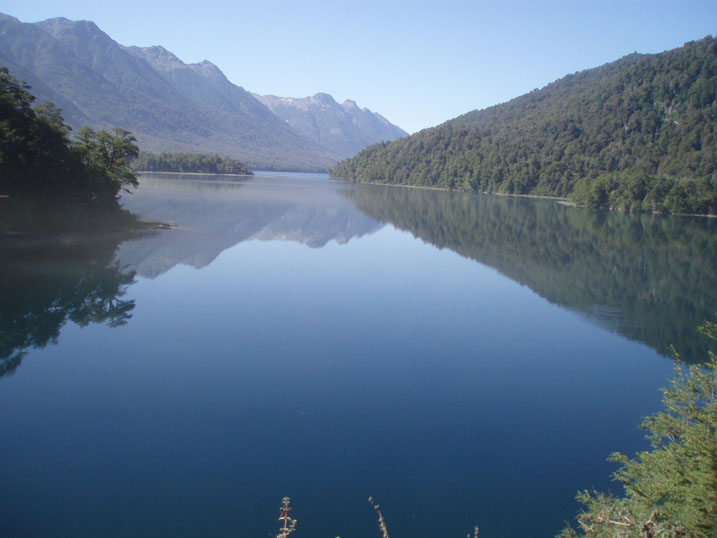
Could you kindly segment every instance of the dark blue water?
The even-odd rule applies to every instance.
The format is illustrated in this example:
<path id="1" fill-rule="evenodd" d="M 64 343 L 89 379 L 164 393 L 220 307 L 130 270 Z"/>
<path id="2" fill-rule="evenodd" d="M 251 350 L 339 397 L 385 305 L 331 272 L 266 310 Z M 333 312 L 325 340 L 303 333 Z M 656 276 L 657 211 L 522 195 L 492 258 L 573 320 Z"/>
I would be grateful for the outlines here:
<path id="1" fill-rule="evenodd" d="M 0 379 L 0 428 L 3 448 L 0 467 L 0 535 L 15 537 L 95 537 L 274 536 L 281 497 L 291 496 L 298 525 L 294 537 L 379 537 L 375 514 L 367 500 L 371 494 L 382 506 L 392 538 L 462 537 L 478 523 L 482 537 L 553 536 L 576 514 L 575 491 L 592 488 L 620 490 L 608 477 L 615 467 L 604 460 L 613 451 L 633 452 L 646 445 L 636 424 L 659 407 L 660 392 L 674 365 L 650 339 L 652 318 L 668 318 L 667 311 L 644 317 L 599 295 L 591 305 L 549 290 L 580 286 L 526 256 L 523 271 L 541 274 L 538 282 L 522 283 L 503 275 L 522 266 L 504 245 L 513 270 L 495 260 L 479 262 L 474 236 L 443 231 L 444 244 L 368 206 L 386 191 L 355 188 L 312 177 L 257 178 L 247 181 L 164 177 L 146 179 L 125 205 L 150 219 L 175 222 L 177 228 L 111 246 L 112 256 L 90 255 L 52 262 L 18 260 L 3 276 L 35 289 L 42 283 L 59 296 L 74 298 L 41 312 L 67 311 L 52 342 L 33 336 L 4 354 L 25 353 Z M 102 304 L 112 320 L 120 303 L 128 315 L 112 327 L 95 313 L 76 292 L 107 262 L 123 275 L 135 273 L 133 284 L 116 284 L 114 273 L 100 275 L 104 288 L 114 281 L 120 293 Z M 462 204 L 514 204 L 482 211 L 534 211 L 537 203 L 423 192 L 421 205 L 458 197 Z M 423 205 L 405 209 L 412 218 L 438 219 Z M 6 337 L 19 322 L 11 311 L 2 318 Z M 626 338 L 615 324 L 628 327 L 644 329 L 642 337 Z M 19 292 L 13 308 L 29 319 L 21 303 L 36 296 Z M 425 224 L 427 230 L 443 229 L 440 219 Z M 706 253 L 708 270 L 715 252 Z M 550 211 L 572 211 L 552 204 Z M 53 279 L 67 273 L 64 285 Z"/>

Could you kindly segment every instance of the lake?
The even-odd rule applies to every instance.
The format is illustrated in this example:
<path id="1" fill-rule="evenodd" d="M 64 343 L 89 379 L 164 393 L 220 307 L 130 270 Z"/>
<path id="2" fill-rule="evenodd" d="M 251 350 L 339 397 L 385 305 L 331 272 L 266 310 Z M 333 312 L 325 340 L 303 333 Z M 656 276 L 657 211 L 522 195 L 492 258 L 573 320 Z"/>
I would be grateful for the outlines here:
<path id="1" fill-rule="evenodd" d="M 380 503 L 392 538 L 463 537 L 478 523 L 482 538 L 554 535 L 577 514 L 576 491 L 595 488 L 620 492 L 610 475 L 617 467 L 605 460 L 613 450 L 631 454 L 648 446 L 637 426 L 641 418 L 660 409 L 660 389 L 672 375 L 671 344 L 689 361 L 703 361 L 709 344 L 694 329 L 717 312 L 717 223 L 712 219 L 621 215 L 580 210 L 549 201 L 346 184 L 315 175 L 258 175 L 252 178 L 146 174 L 136 192 L 123 200 L 125 207 L 147 219 L 177 225 L 135 238 L 62 236 L 54 243 L 5 242 L 0 248 L 0 422 L 4 451 L 0 466 L 0 535 L 12 537 L 264 537 L 277 535 L 280 499 L 290 496 L 298 523 L 295 538 L 368 538 L 381 536 L 368 496 Z"/>

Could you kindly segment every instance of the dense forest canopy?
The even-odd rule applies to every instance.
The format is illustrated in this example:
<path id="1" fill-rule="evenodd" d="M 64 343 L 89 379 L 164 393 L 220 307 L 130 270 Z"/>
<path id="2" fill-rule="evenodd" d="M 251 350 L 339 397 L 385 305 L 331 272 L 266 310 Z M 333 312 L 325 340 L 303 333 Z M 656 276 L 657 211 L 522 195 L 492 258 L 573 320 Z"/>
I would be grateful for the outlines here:
<path id="1" fill-rule="evenodd" d="M 569 75 L 549 85 L 501 105 L 469 113 L 396 142 L 376 144 L 331 169 L 331 176 L 356 181 L 426 186 L 478 192 L 570 196 L 583 205 L 628 210 L 717 214 L 717 137 L 715 130 L 717 115 L 717 44 L 711 36 L 674 50 L 652 55 L 632 54 L 605 66 Z"/>
<path id="2" fill-rule="evenodd" d="M 0 66 L 0 201 L 2 208 L 0 215 L 0 229 L 19 223 L 24 226 L 43 227 L 38 223 L 30 224 L 34 215 L 60 214 L 54 222 L 44 226 L 55 226 L 59 223 L 70 224 L 66 217 L 71 212 L 85 221 L 91 214 L 114 212 L 120 214 L 118 199 L 121 190 L 137 185 L 136 177 L 128 167 L 128 160 L 139 153 L 134 138 L 129 131 L 116 127 L 110 132 L 104 130 L 96 132 L 88 126 L 78 131 L 74 139 L 70 138 L 71 128 L 64 122 L 60 108 L 49 101 L 32 107 L 34 99 L 29 86 L 11 76 L 7 68 Z"/>
<path id="3" fill-rule="evenodd" d="M 156 154 L 142 152 L 137 159 L 133 161 L 132 168 L 141 171 L 191 173 L 225 174 L 246 175 L 253 175 L 245 164 L 237 160 L 216 155 L 196 153 L 166 153 Z"/>

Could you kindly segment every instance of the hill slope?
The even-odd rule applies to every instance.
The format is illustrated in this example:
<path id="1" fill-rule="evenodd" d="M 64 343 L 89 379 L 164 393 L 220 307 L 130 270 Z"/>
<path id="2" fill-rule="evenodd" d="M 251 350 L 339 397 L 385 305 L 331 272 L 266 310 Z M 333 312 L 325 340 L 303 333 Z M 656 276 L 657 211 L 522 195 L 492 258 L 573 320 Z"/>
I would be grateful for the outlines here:
<path id="1" fill-rule="evenodd" d="M 12 17 L 0 14 L 0 64 L 9 67 L 13 75 L 28 82 L 40 101 L 48 99 L 60 105 L 69 124 L 76 128 L 88 123 L 98 128 L 119 125 L 134 132 L 143 150 L 217 153 L 238 158 L 253 167 L 284 169 L 323 170 L 340 159 L 337 154 L 297 134 L 246 91 L 228 81 L 218 68 L 209 62 L 187 65 L 160 46 L 143 49 L 119 45 L 93 23 L 56 18 L 35 24 L 26 24 Z"/>
<path id="2" fill-rule="evenodd" d="M 335 101 L 332 96 L 324 93 L 318 93 L 311 97 L 299 98 L 253 95 L 290 126 L 295 132 L 328 148 L 345 158 L 355 155 L 364 148 L 372 144 L 383 141 L 392 141 L 408 135 L 405 131 L 394 125 L 382 116 L 365 108 L 359 108 L 354 101 L 347 100 L 340 104 Z"/>
<path id="3" fill-rule="evenodd" d="M 332 176 L 352 180 L 442 187 L 461 190 L 566 196 L 572 193 L 591 205 L 622 205 L 628 209 L 686 209 L 679 204 L 692 197 L 701 212 L 716 212 L 717 137 L 715 130 L 717 115 L 717 45 L 711 36 L 700 41 L 688 43 L 681 48 L 654 55 L 633 54 L 604 66 L 567 76 L 543 88 L 491 108 L 474 111 L 396 142 L 375 145 L 333 168 Z"/>

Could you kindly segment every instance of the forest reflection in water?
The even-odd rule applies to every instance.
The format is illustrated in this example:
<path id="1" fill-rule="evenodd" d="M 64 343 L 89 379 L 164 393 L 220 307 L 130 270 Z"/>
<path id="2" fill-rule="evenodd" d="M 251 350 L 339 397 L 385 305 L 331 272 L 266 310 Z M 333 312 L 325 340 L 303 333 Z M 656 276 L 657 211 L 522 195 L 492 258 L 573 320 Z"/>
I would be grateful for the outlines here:
<path id="1" fill-rule="evenodd" d="M 348 186 L 342 183 L 274 177 L 232 182 L 199 181 L 189 176 L 147 177 L 142 197 L 127 200 L 130 208 L 156 219 L 183 222 L 183 229 L 123 245 L 119 257 L 146 276 L 156 276 L 180 262 L 202 268 L 227 248 L 246 240 L 293 240 L 319 249 L 332 240 L 342 243 L 375 232 L 387 223 L 437 247 L 445 248 L 495 269 L 552 302 L 576 312 L 604 328 L 648 345 L 670 358 L 675 348 L 686 361 L 702 361 L 707 355 L 709 341 L 696 333 L 696 327 L 717 313 L 717 220 L 704 218 L 625 214 L 568 207 L 551 200 L 475 195 L 423 189 L 376 186 Z"/>
<path id="2" fill-rule="evenodd" d="M 0 309 L 0 377 L 15 372 L 29 348 L 41 348 L 58 341 L 62 327 L 69 321 L 81 326 L 99 322 L 115 328 L 126 324 L 131 317 L 136 302 L 123 299 L 128 287 L 134 282 L 134 271 L 123 268 L 114 257 L 118 245 L 125 237 L 115 235 L 89 236 L 85 234 L 70 239 L 10 240 L 0 244 L 0 295 L 2 302 Z"/>
<path id="3" fill-rule="evenodd" d="M 447 248 L 463 256 L 494 268 L 515 281 L 527 286 L 546 299 L 583 315 L 607 329 L 651 346 L 664 356 L 672 356 L 674 347 L 684 360 L 698 362 L 706 359 L 710 341 L 695 332 L 697 326 L 714 317 L 717 310 L 717 220 L 704 218 L 624 214 L 567 207 L 554 201 L 494 196 L 472 195 L 416 189 L 375 186 L 341 191 L 342 195 L 352 200 L 360 211 L 373 218 L 388 222 L 439 248 Z"/>
<path id="4" fill-rule="evenodd" d="M 695 333 L 695 327 L 717 312 L 717 222 L 713 219 L 635 215 L 589 211 L 564 206 L 552 201 L 473 195 L 417 189 L 374 186 L 348 187 L 340 183 L 282 177 L 227 181 L 223 176 L 147 175 L 139 192 L 125 199 L 125 206 L 151 220 L 178 223 L 178 228 L 126 241 L 116 235 L 61 242 L 4 241 L 0 264 L 3 305 L 0 309 L 0 376 L 16 369 L 27 347 L 42 347 L 55 341 L 67 320 L 78 324 L 101 323 L 117 326 L 128 321 L 135 302 L 121 299 L 137 273 L 152 278 L 181 263 L 203 268 L 226 249 L 247 240 L 292 240 L 320 249 L 332 240 L 341 243 L 375 232 L 388 223 L 437 247 L 444 248 L 491 267 L 549 300 L 580 314 L 603 327 L 650 346 L 665 356 L 672 356 L 673 346 L 685 361 L 701 361 L 707 356 L 708 341 Z"/>

